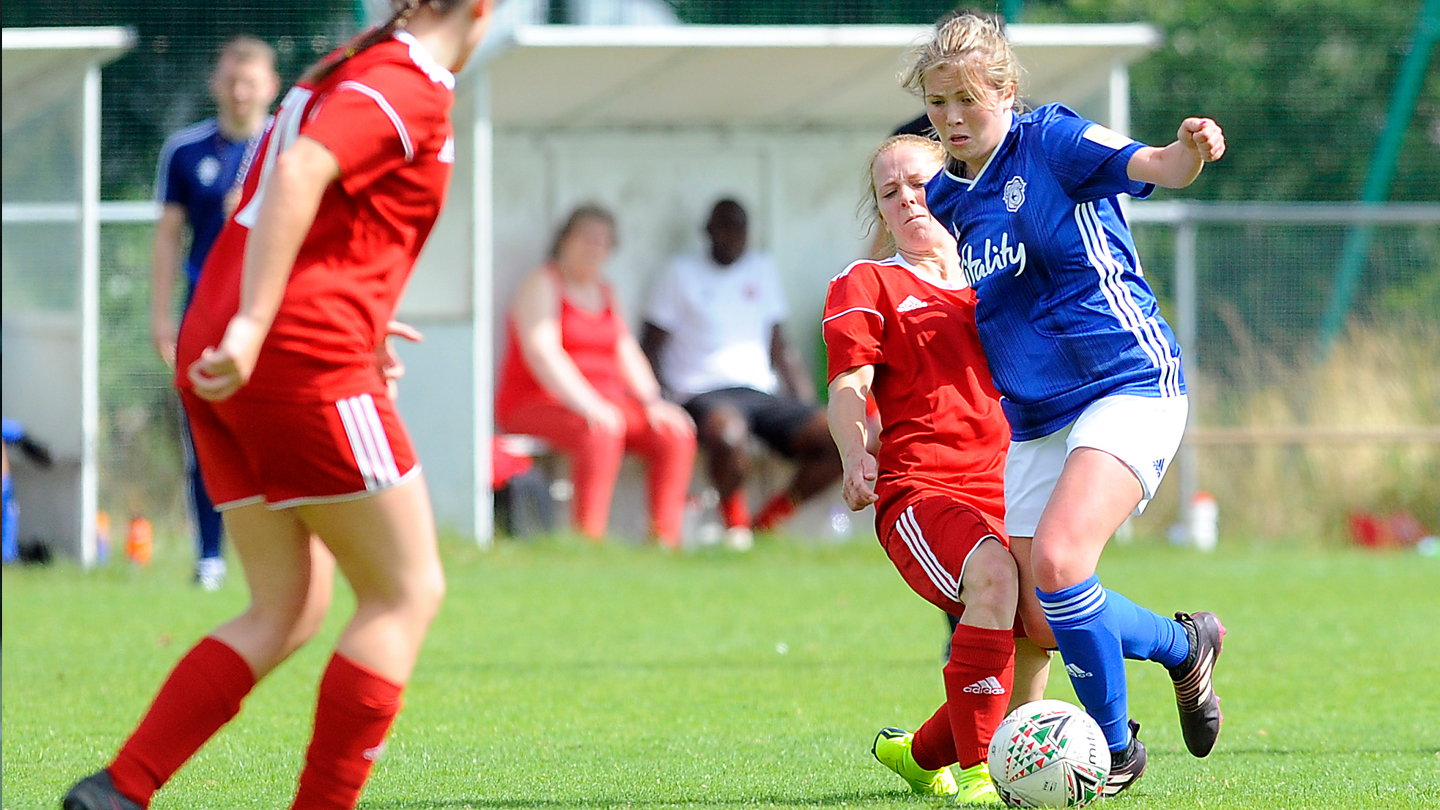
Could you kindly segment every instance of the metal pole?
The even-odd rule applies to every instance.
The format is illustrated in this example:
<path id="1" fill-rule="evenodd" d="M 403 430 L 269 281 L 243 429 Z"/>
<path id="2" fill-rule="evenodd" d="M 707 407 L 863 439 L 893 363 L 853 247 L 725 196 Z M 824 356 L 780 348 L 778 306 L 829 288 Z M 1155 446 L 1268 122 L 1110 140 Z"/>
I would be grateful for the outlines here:
<path id="1" fill-rule="evenodd" d="M 1109 80 L 1109 128 L 1122 135 L 1129 136 L 1131 125 L 1130 83 L 1127 65 L 1122 62 L 1117 62 L 1111 65 Z"/>
<path id="2" fill-rule="evenodd" d="M 1387 198 L 1406 132 L 1412 119 L 1434 47 L 1440 36 L 1440 0 L 1426 0 L 1416 23 L 1414 38 L 1398 79 L 1387 117 L 1385 130 L 1373 156 L 1361 200 L 1366 203 L 1381 203 Z M 1364 269 L 1374 232 L 1374 225 L 1357 225 L 1348 232 L 1334 288 L 1321 321 L 1320 356 L 1325 357 L 1342 326 Z"/>
<path id="3" fill-rule="evenodd" d="M 494 501 L 492 449 L 493 433 L 493 297 L 494 293 L 493 172 L 494 135 L 489 70 L 480 70 L 473 78 L 475 102 L 472 125 L 473 174 L 470 179 L 472 186 L 472 343 L 474 467 L 474 535 L 481 549 L 492 548 L 494 540 Z"/>
<path id="4" fill-rule="evenodd" d="M 101 77 L 99 64 L 92 64 L 86 72 L 83 85 L 80 220 L 81 276 L 80 281 L 81 355 L 81 413 L 80 548 L 82 565 L 88 569 L 98 562 L 96 530 L 96 517 L 98 504 L 97 475 L 98 412 L 99 222 Z"/>
<path id="5" fill-rule="evenodd" d="M 1193 427 L 1198 421 L 1197 406 L 1197 374 L 1198 368 L 1196 256 L 1197 228 L 1195 221 L 1182 211 L 1175 233 L 1176 296 L 1177 302 L 1176 332 L 1182 349 L 1184 365 L 1187 370 L 1186 382 L 1190 405 L 1186 428 Z M 1188 526 L 1194 496 L 1198 490 L 1198 458 L 1195 446 L 1183 441 L 1179 450 L 1178 467 L 1180 494 L 1180 517 L 1182 524 Z"/>

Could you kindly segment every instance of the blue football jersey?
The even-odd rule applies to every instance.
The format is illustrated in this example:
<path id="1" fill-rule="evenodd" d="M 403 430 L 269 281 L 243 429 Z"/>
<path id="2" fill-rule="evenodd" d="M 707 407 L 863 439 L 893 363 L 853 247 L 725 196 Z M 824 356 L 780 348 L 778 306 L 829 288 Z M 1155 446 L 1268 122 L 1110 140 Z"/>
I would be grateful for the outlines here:
<path id="1" fill-rule="evenodd" d="M 1071 423 L 1092 402 L 1109 395 L 1175 396 L 1185 393 L 1179 347 L 1145 279 L 1116 195 L 1147 196 L 1154 187 L 1128 179 L 1126 164 L 1141 144 L 1082 118 L 1062 105 L 1046 105 L 1026 114 L 1013 116 L 1006 136 L 973 180 L 962 179 L 947 168 L 927 184 L 928 207 L 956 236 L 962 267 L 978 296 L 976 317 L 979 334 L 1016 441 L 1041 438 Z"/>
<path id="2" fill-rule="evenodd" d="M 224 205 L 225 196 L 242 180 L 241 172 L 246 169 L 264 132 L 246 141 L 233 142 L 224 137 L 213 117 L 175 133 L 164 144 L 157 169 L 156 198 L 159 203 L 179 205 L 186 210 L 186 220 L 192 231 L 192 240 L 186 264 L 186 273 L 192 290 L 199 277 L 205 258 L 228 218 Z"/>

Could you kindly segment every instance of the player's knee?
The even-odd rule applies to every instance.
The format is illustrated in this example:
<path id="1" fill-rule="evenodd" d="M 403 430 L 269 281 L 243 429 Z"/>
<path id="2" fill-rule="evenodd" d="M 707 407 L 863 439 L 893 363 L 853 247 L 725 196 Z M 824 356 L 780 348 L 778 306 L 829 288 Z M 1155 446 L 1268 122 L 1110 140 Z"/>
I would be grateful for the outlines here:
<path id="1" fill-rule="evenodd" d="M 1036 585 L 1043 591 L 1054 592 L 1074 584 L 1086 578 L 1089 574 L 1084 569 L 1084 556 L 1078 553 L 1078 544 L 1054 536 L 1046 538 L 1046 543 L 1036 542 L 1032 545 L 1031 566 Z"/>
<path id="2" fill-rule="evenodd" d="M 722 407 L 713 410 L 705 416 L 698 428 L 700 440 L 710 452 L 721 452 L 731 454 L 743 453 L 749 441 L 749 426 L 743 415 L 731 408 Z"/>
<path id="3" fill-rule="evenodd" d="M 962 595 L 968 611 L 975 610 L 998 616 L 1014 616 L 1018 598 L 1018 574 L 1014 560 L 1007 549 L 998 541 L 986 540 L 974 549 L 966 563 L 962 581 Z"/>
<path id="4" fill-rule="evenodd" d="M 443 571 L 437 560 L 434 565 L 429 567 L 421 574 L 414 578 L 407 588 L 407 608 L 427 625 L 438 612 L 446 594 L 447 586 Z"/>
<path id="5" fill-rule="evenodd" d="M 623 452 L 625 437 L 624 432 L 611 429 L 592 424 L 588 424 L 583 428 L 584 432 L 576 452 L 592 457 L 604 457 L 616 455 Z"/>

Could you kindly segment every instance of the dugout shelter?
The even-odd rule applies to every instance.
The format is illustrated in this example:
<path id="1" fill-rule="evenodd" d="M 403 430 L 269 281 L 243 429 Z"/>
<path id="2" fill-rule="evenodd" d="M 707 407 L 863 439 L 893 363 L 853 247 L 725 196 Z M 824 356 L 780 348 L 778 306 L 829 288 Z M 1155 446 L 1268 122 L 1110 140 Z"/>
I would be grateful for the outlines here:
<path id="1" fill-rule="evenodd" d="M 544 259 L 555 227 L 579 202 L 596 201 L 617 214 L 619 244 L 607 272 L 632 329 L 639 327 L 648 283 L 673 254 L 703 250 L 702 224 L 713 202 L 726 195 L 740 200 L 750 212 L 751 247 L 772 254 L 781 270 L 790 308 L 787 335 L 815 364 L 825 283 L 868 248 L 868 237 L 857 218 L 864 158 L 882 138 L 923 111 L 920 102 L 897 86 L 906 53 L 930 30 L 923 26 L 568 26 L 506 24 L 501 20 L 458 83 L 455 116 L 457 158 L 449 198 L 399 313 L 426 333 L 426 342 L 403 350 L 408 369 L 399 404 L 424 462 L 439 523 L 487 544 L 493 532 L 489 478 L 495 364 L 505 348 L 504 312 L 521 275 Z M 1032 106 L 1059 100 L 1123 133 L 1129 129 L 1128 65 L 1160 45 L 1160 33 L 1150 25 L 1015 25 L 1007 31 L 1025 70 L 1021 94 Z M 612 526 L 622 534 L 643 532 L 644 502 L 612 509 Z"/>
<path id="2" fill-rule="evenodd" d="M 99 239 L 100 115 L 100 70 L 132 47 L 134 33 L 121 27 L 3 29 L 3 241 L 3 415 L 20 420 L 32 436 L 50 446 L 55 464 L 47 470 L 27 463 L 18 452 L 10 456 L 20 510 L 20 539 L 39 538 L 88 565 L 95 563 Z"/>

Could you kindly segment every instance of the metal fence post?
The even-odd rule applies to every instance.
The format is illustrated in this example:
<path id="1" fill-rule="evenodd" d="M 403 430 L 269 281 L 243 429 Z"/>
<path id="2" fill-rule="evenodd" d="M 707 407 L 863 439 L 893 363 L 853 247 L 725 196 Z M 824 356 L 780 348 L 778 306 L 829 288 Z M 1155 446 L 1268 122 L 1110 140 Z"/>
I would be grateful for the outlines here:
<path id="1" fill-rule="evenodd" d="M 1182 204 L 1175 226 L 1175 259 L 1177 312 L 1176 323 L 1177 337 L 1181 346 L 1184 364 L 1188 371 L 1186 382 L 1190 405 L 1187 421 L 1187 430 L 1194 428 L 1197 423 L 1197 380 L 1198 364 L 1196 260 L 1197 226 L 1189 207 Z M 1191 504 L 1198 489 L 1198 458 L 1195 446 L 1189 442 L 1182 442 L 1179 452 L 1178 467 L 1180 494 L 1179 516 L 1182 525 L 1189 526 Z"/>

